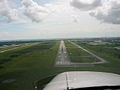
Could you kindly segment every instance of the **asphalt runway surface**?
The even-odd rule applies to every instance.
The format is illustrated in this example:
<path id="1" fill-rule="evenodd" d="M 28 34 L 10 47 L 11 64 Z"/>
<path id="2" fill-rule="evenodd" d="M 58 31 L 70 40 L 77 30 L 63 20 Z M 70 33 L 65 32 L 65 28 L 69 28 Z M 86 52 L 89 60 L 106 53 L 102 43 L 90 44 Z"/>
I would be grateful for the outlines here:
<path id="1" fill-rule="evenodd" d="M 65 65 L 70 65 L 71 64 L 70 59 L 68 56 L 68 55 L 63 39 L 60 43 L 59 49 L 58 52 L 56 59 L 55 65 L 59 66 L 60 65 L 67 66 Z"/>

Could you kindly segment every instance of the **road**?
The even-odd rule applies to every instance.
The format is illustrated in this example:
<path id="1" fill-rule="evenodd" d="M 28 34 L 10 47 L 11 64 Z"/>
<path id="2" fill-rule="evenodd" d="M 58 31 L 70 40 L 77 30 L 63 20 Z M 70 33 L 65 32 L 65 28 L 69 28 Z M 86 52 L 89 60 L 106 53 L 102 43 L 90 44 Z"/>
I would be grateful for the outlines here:
<path id="1" fill-rule="evenodd" d="M 93 66 L 97 64 L 102 64 L 107 63 L 107 61 L 100 57 L 89 51 L 78 45 L 77 44 L 70 41 L 68 41 L 77 47 L 79 48 L 77 49 L 81 49 L 90 54 L 90 55 L 98 60 L 97 62 L 92 62 L 88 63 L 90 62 L 86 63 L 88 62 L 82 63 L 71 62 L 70 57 L 69 57 L 67 52 L 66 47 L 63 40 L 61 40 L 60 45 L 59 47 L 57 56 L 55 62 L 55 66 L 60 66 L 73 67 L 86 66 Z"/>
<path id="2" fill-rule="evenodd" d="M 13 48 L 5 50 L 0 51 L 0 53 L 3 53 L 7 51 L 13 50 L 18 48 L 19 47 L 14 47 L 16 48 Z"/>
<path id="3" fill-rule="evenodd" d="M 4 50 L 1 50 L 0 53 L 3 53 L 9 51 L 14 50 L 21 47 L 26 47 L 36 45 L 39 43 L 31 43 L 33 44 L 29 44 L 19 45 L 19 46 L 8 49 Z"/>

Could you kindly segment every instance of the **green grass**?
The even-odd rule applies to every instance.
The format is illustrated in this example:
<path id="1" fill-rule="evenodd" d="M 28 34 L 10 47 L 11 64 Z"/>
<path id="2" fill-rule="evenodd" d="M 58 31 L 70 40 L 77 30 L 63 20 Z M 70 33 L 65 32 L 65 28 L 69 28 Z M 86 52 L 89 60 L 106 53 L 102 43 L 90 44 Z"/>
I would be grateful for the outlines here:
<path id="1" fill-rule="evenodd" d="M 0 51 L 9 50 L 9 49 L 18 48 L 24 45 L 25 44 L 21 45 L 17 47 L 9 46 L 10 47 L 0 48 Z"/>
<path id="2" fill-rule="evenodd" d="M 73 62 L 86 63 L 95 62 L 98 61 L 94 58 L 88 57 L 78 57 L 81 56 L 92 56 L 90 54 L 81 49 L 67 41 L 66 40 L 65 44 L 67 48 L 68 53 L 70 57 L 70 60 Z"/>
<path id="3" fill-rule="evenodd" d="M 108 45 L 102 45 L 94 46 L 87 44 L 81 44 L 79 41 L 78 44 L 92 52 L 106 59 L 107 61 L 107 59 L 111 62 L 116 62 L 120 63 L 120 50 L 118 50 L 112 47 L 112 45 L 110 46 L 111 45 L 106 46 Z"/>
<path id="4" fill-rule="evenodd" d="M 21 48 L 4 53 L 2 53 L 1 58 L 2 59 L 8 58 L 11 60 L 7 62 L 6 61 L 3 65 L 2 63 L 3 68 L 1 69 L 0 70 L 0 82 L 4 81 L 5 80 L 15 79 L 17 81 L 10 83 L 5 83 L 7 84 L 0 83 L 0 90 L 33 90 L 33 86 L 34 81 L 39 80 L 43 78 L 48 77 L 50 75 L 54 75 L 61 72 L 69 70 L 69 68 L 65 69 L 65 67 L 63 70 L 59 68 L 55 68 L 54 65 L 54 61 L 56 57 L 57 52 L 59 44 L 59 42 L 53 41 L 52 43 L 52 41 L 48 43 L 44 43 L 40 44 L 27 48 L 25 48 L 25 47 L 21 49 Z M 18 54 L 16 55 L 11 57 L 11 55 L 15 55 L 13 54 Z"/>
<path id="5" fill-rule="evenodd" d="M 19 47 L 15 49 L 10 50 L 3 53 L 0 53 L 0 65 L 1 67 L 4 67 L 2 66 L 1 65 L 2 64 L 3 64 L 10 61 L 14 58 L 23 54 L 27 53 L 28 49 L 35 45 L 37 45 L 37 43 L 32 43 L 28 45 L 22 45 Z"/>
<path id="6" fill-rule="evenodd" d="M 49 81 L 49 80 L 45 82 L 43 79 L 44 78 L 54 75 L 58 74 L 65 71 L 93 71 L 110 72 L 120 74 L 120 62 L 117 61 L 119 60 L 115 60 L 115 61 L 108 64 L 102 64 L 93 66 L 75 67 L 54 67 L 54 63 L 57 53 L 57 52 L 59 45 L 60 42 L 56 41 L 45 41 L 45 42 L 35 45 L 28 47 L 22 47 L 15 50 L 14 50 L 0 54 L 0 62 L 2 59 L 4 63 L 1 64 L 0 65 L 4 67 L 0 69 L 0 90 L 33 90 L 34 86 L 34 82 L 42 79 L 41 84 L 43 83 L 43 84 Z M 1 82 L 5 80 L 11 80 L 9 79 L 14 79 L 17 81 L 10 83 L 6 83 L 2 84 Z M 15 56 L 14 55 L 14 54 L 19 54 Z M 5 58 L 6 60 L 5 62 L 4 62 Z M 8 58 L 9 61 L 7 61 Z M 10 56 L 13 55 L 12 57 Z M 108 57 L 110 56 L 105 56 Z M 40 90 L 42 90 L 41 88 Z"/>
<path id="7" fill-rule="evenodd" d="M 108 48 L 113 46 L 111 45 L 112 46 L 108 45 L 110 46 L 104 45 L 92 46 L 88 44 L 82 44 L 82 42 L 78 42 L 76 43 L 88 50 L 101 57 L 108 61 L 108 64 L 105 64 L 97 65 L 97 67 L 101 66 L 104 67 L 103 71 L 109 69 L 107 68 L 111 69 L 109 71 L 118 73 L 119 75 L 120 73 L 120 68 L 119 70 L 120 66 L 120 59 L 119 54 L 120 56 L 120 50 L 117 50 L 113 48 Z"/>
<path id="8" fill-rule="evenodd" d="M 50 65 L 52 66 L 53 63 L 50 62 L 52 58 L 53 61 L 55 55 L 57 54 L 55 53 L 53 45 L 54 45 L 54 41 L 53 43 L 49 43 L 48 45 L 43 43 L 44 44 L 39 44 L 35 46 L 33 46 L 30 48 L 25 48 L 21 50 L 18 50 L 12 51 L 6 54 L 7 53 L 3 53 L 3 56 L 1 58 L 5 59 L 5 58 L 9 58 L 12 60 L 8 62 L 1 65 L 5 68 L 0 69 L 0 81 L 8 80 L 10 79 L 14 79 L 17 81 L 15 82 L 6 84 L 2 84 L 0 85 L 0 89 L 9 90 L 32 90 L 33 86 L 34 85 L 32 85 L 34 81 L 41 78 L 41 75 L 45 76 L 43 75 L 46 74 L 42 72 L 48 71 Z M 4 58 L 5 55 L 6 57 Z M 12 54 L 12 58 L 11 56 Z M 14 58 L 13 56 L 14 54 Z"/>
<path id="9" fill-rule="evenodd" d="M 81 49 L 80 49 L 74 45 L 67 41 L 66 40 L 65 44 L 67 48 L 67 50 L 70 56 L 90 56 L 90 54 L 86 52 Z"/>
<path id="10" fill-rule="evenodd" d="M 45 86 L 47 84 L 57 75 L 51 75 L 53 76 L 46 77 L 40 80 L 36 81 L 35 80 L 34 87 L 35 87 L 36 85 L 38 90 L 42 90 Z"/>
<path id="11" fill-rule="evenodd" d="M 0 51 L 11 49 L 11 47 L 6 47 L 8 48 L 0 48 Z"/>

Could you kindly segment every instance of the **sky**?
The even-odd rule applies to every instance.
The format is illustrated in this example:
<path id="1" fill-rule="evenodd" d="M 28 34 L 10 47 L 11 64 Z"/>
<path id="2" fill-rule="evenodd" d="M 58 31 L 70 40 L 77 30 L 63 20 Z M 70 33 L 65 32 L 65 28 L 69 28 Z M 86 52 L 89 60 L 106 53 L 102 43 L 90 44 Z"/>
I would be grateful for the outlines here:
<path id="1" fill-rule="evenodd" d="M 0 0 L 0 40 L 11 40 L 32 39 L 47 39 L 66 38 L 74 38 L 103 37 L 120 37 L 120 0 Z"/>

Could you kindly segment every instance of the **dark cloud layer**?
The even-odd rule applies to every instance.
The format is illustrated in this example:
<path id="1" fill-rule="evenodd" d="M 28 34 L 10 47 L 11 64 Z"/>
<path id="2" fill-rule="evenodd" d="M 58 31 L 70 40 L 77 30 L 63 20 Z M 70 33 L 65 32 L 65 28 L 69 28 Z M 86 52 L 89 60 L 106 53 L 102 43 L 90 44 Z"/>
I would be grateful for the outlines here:
<path id="1" fill-rule="evenodd" d="M 87 0 L 86 3 L 84 3 L 80 0 L 72 0 L 71 3 L 71 5 L 81 10 L 89 10 L 94 9 L 99 6 L 101 5 L 101 0 L 95 0 L 93 1 L 91 0 L 91 3 L 87 3 Z"/>

